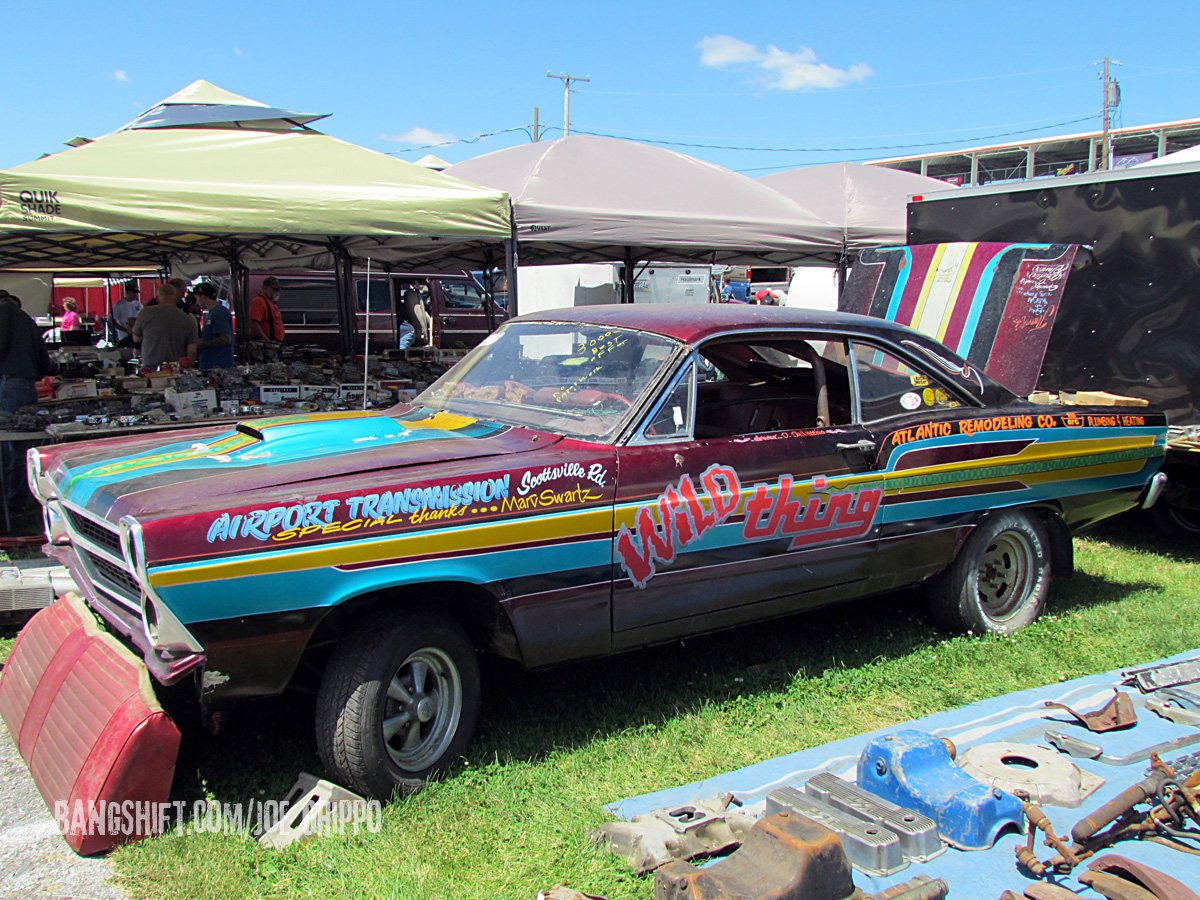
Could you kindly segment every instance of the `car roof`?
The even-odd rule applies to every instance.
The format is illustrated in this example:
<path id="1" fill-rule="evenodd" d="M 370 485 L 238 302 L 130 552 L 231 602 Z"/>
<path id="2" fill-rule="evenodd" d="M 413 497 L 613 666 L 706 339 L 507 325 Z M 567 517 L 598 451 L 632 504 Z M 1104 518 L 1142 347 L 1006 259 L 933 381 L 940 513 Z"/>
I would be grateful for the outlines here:
<path id="1" fill-rule="evenodd" d="M 694 345 L 721 334 L 748 330 L 811 329 L 842 334 L 876 336 L 895 345 L 905 342 L 926 348 L 926 352 L 948 361 L 962 364 L 961 371 L 953 372 L 942 366 L 942 373 L 974 396 L 990 403 L 1006 402 L 1015 396 L 939 342 L 905 326 L 879 318 L 835 311 L 742 304 L 685 303 L 681 304 L 648 303 L 644 304 L 608 304 L 547 310 L 519 316 L 509 322 L 564 322 L 630 328 L 657 334 Z"/>
<path id="2" fill-rule="evenodd" d="M 878 334 L 895 340 L 913 337 L 916 333 L 909 329 L 881 319 L 849 313 L 799 308 L 727 303 L 649 303 L 645 304 L 610 304 L 548 310 L 519 316 L 516 321 L 556 321 L 585 323 L 611 327 L 627 327 L 650 332 L 696 344 L 721 333 L 750 329 L 808 328 Z"/>

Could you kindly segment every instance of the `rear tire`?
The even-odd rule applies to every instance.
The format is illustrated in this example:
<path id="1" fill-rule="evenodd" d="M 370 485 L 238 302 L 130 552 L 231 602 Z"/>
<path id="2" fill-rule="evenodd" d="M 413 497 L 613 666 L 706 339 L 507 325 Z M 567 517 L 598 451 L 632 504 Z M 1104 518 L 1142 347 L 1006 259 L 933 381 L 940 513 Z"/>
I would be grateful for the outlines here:
<path id="1" fill-rule="evenodd" d="M 361 794 L 387 801 L 398 788 L 404 794 L 420 789 L 428 779 L 444 772 L 466 750 L 478 721 L 480 691 L 478 664 L 472 645 L 458 624 L 445 617 L 426 613 L 384 615 L 370 619 L 340 642 L 324 673 L 317 700 L 316 733 L 318 752 L 327 771 L 337 780 Z"/>
<path id="2" fill-rule="evenodd" d="M 1048 537 L 1044 526 L 1034 515 L 1024 512 L 1003 512 L 983 521 L 968 538 L 952 565 L 929 584 L 928 595 L 931 614 L 940 627 L 950 632 L 1011 635 L 1034 621 L 1044 606 L 1052 576 Z"/>

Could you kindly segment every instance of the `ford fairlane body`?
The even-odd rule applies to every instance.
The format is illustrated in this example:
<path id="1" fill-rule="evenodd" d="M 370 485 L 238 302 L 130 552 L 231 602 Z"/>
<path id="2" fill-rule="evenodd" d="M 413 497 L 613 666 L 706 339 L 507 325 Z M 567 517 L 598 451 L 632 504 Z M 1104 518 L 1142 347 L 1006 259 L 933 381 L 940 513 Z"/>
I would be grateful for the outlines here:
<path id="1" fill-rule="evenodd" d="M 322 662 L 315 740 L 331 777 L 375 797 L 418 785 L 460 757 L 476 725 L 480 693 L 476 653 L 496 653 L 534 668 L 608 654 L 925 582 L 935 620 L 950 630 L 1009 633 L 1033 621 L 1044 604 L 1052 576 L 1071 572 L 1071 532 L 1151 500 L 1165 445 L 1165 421 L 1153 411 L 1036 406 L 1016 397 L 936 342 L 902 327 L 866 317 L 771 307 L 646 305 L 581 308 L 525 316 L 507 323 L 410 404 L 383 411 L 284 416 L 174 435 L 42 448 L 31 452 L 30 481 L 44 506 L 51 551 L 70 566 L 92 609 L 161 686 L 192 681 L 209 715 L 235 698 L 272 695 L 288 686 L 306 652 Z"/>

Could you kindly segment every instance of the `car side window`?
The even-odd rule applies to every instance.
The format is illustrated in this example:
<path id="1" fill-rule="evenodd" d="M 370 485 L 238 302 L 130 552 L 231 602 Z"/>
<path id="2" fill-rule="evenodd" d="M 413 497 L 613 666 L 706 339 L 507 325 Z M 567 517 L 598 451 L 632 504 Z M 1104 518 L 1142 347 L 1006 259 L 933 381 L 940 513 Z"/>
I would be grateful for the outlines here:
<path id="1" fill-rule="evenodd" d="M 864 423 L 925 409 L 944 409 L 960 406 L 953 392 L 926 371 L 920 370 L 886 350 L 870 344 L 856 341 L 852 345 L 856 372 L 861 416 Z"/>
<path id="2" fill-rule="evenodd" d="M 482 294 L 474 284 L 463 281 L 456 281 L 442 280 L 440 284 L 445 300 L 446 309 L 482 309 Z"/>
<path id="3" fill-rule="evenodd" d="M 845 342 L 814 335 L 757 336 L 751 338 L 721 339 L 701 347 L 699 363 L 702 376 L 697 385 L 695 437 L 701 439 L 833 426 L 849 424 L 853 418 Z"/>
<path id="4" fill-rule="evenodd" d="M 640 436 L 642 441 L 655 442 L 667 440 L 685 440 L 691 437 L 692 415 L 696 366 L 694 357 L 689 360 L 676 378 L 674 385 L 668 390 L 656 409 L 652 412 Z"/>

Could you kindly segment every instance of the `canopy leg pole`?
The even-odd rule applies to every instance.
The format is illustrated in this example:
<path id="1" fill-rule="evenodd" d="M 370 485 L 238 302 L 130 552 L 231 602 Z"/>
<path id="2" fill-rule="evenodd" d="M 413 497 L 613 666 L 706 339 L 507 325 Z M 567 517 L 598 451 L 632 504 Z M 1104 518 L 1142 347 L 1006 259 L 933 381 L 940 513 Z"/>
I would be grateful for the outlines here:
<path id="1" fill-rule="evenodd" d="M 334 245 L 335 281 L 339 314 L 339 331 L 343 357 L 352 359 L 357 347 L 357 306 L 355 298 L 352 257 L 339 242 Z"/>
<path id="2" fill-rule="evenodd" d="M 484 308 L 487 327 L 490 334 L 497 328 L 495 306 L 495 263 L 492 250 L 489 246 L 485 250 L 484 257 L 485 261 L 483 270 Z"/>
<path id="3" fill-rule="evenodd" d="M 844 244 L 837 263 L 837 291 L 839 302 L 846 286 L 849 258 Z"/>
<path id="4" fill-rule="evenodd" d="M 634 302 L 634 283 L 636 276 L 634 270 L 636 261 L 632 247 L 625 247 L 622 291 L 622 303 L 631 304 Z"/>
<path id="5" fill-rule="evenodd" d="M 371 314 L 371 257 L 368 255 L 366 273 L 364 346 L 363 375 L 363 410 L 366 411 L 368 402 L 369 364 L 369 344 L 371 328 L 370 318 Z"/>
<path id="6" fill-rule="evenodd" d="M 237 352 L 244 357 L 249 324 L 248 304 L 249 306 L 248 289 L 249 270 L 240 261 L 235 253 L 228 258 L 230 277 L 230 303 L 235 319 L 236 340 L 235 344 Z"/>
<path id="7" fill-rule="evenodd" d="M 519 315 L 517 288 L 518 246 L 515 219 L 514 217 L 511 237 L 504 241 L 505 251 L 505 278 L 507 287 L 508 309 L 509 318 Z"/>

